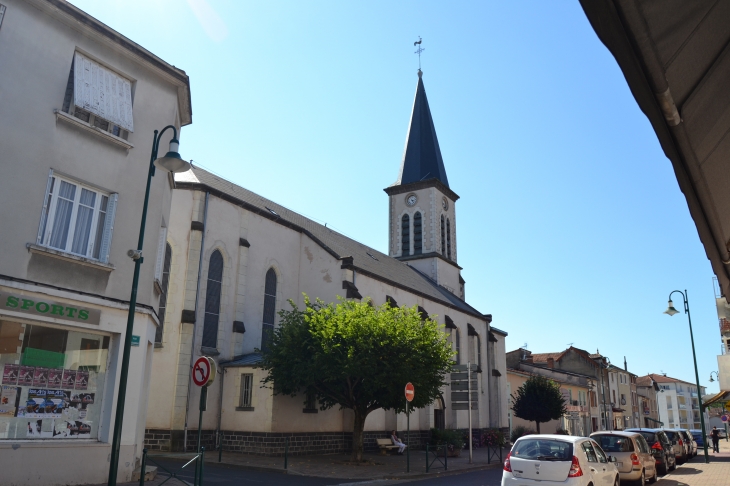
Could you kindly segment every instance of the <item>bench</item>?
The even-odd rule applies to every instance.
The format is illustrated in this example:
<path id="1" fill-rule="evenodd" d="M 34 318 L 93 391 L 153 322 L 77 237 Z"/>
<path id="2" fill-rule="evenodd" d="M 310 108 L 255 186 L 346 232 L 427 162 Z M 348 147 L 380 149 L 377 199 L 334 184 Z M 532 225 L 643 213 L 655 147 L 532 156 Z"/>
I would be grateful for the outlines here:
<path id="1" fill-rule="evenodd" d="M 394 450 L 398 450 L 399 446 L 393 444 L 391 439 L 383 439 L 377 438 L 377 444 L 380 450 L 381 455 L 386 455 L 389 451 Z"/>

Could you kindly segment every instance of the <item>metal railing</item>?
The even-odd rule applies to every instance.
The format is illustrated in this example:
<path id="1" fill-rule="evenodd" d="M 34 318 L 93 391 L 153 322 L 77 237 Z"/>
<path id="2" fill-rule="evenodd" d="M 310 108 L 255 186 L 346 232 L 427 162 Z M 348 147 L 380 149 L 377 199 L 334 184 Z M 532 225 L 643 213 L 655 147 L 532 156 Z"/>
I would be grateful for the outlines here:
<path id="1" fill-rule="evenodd" d="M 161 454 L 149 455 L 147 449 L 143 449 L 139 482 L 140 486 L 144 486 L 145 481 L 147 460 L 158 467 L 158 475 L 161 468 L 168 477 L 157 486 L 161 486 L 169 481 L 174 480 L 187 486 L 202 486 L 204 474 L 204 458 L 205 448 L 201 446 L 201 451 L 199 454 L 179 453 Z M 177 471 L 172 471 L 154 459 L 167 458 L 175 459 L 186 458 L 191 458 Z M 179 477 L 181 471 L 194 462 L 195 468 L 193 479 L 193 484 Z"/>
<path id="2" fill-rule="evenodd" d="M 448 452 L 448 445 L 445 444 L 432 446 L 426 443 L 426 472 L 428 473 L 431 467 L 432 468 L 434 463 L 437 462 L 443 466 L 444 470 L 448 470 L 447 464 Z M 443 455 L 439 455 L 441 450 L 443 451 Z M 430 456 L 433 455 L 433 458 Z"/>

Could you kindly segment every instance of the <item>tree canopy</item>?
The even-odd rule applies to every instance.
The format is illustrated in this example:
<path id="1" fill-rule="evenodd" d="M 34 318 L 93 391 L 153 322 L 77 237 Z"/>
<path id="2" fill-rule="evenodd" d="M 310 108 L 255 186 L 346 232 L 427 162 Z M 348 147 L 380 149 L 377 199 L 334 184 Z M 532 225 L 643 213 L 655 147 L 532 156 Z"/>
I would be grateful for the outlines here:
<path id="1" fill-rule="evenodd" d="M 537 432 L 540 433 L 540 423 L 558 419 L 567 413 L 566 405 L 560 390 L 560 384 L 543 376 L 532 375 L 512 396 L 512 409 L 516 417 L 531 421 L 535 421 Z"/>
<path id="2" fill-rule="evenodd" d="M 394 308 L 386 304 L 376 308 L 368 302 L 358 302 L 341 299 L 336 303 L 326 304 L 319 300 L 313 302 L 305 296 L 305 308 L 301 311 L 291 300 L 292 310 L 280 310 L 280 325 L 273 333 L 267 350 L 263 352 L 262 367 L 269 372 L 263 382 L 273 388 L 273 393 L 292 396 L 314 394 L 322 411 L 337 406 L 354 411 L 352 460 L 362 460 L 364 423 L 368 414 L 377 409 L 405 411 L 404 387 L 409 381 L 415 386 L 415 396 L 409 408 L 424 408 L 436 399 L 445 383 L 445 377 L 453 365 L 453 351 L 438 323 L 430 319 L 423 320 L 417 308 Z"/>

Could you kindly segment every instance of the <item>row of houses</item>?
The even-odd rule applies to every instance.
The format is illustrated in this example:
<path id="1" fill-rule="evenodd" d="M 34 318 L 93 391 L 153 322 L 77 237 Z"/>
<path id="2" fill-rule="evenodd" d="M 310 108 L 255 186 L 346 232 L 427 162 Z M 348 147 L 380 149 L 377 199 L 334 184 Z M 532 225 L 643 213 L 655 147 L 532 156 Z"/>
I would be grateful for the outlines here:
<path id="1" fill-rule="evenodd" d="M 262 454 L 282 454 L 286 438 L 291 439 L 290 454 L 346 451 L 351 445 L 352 416 L 345 410 L 322 410 L 309 396 L 280 397 L 261 387 L 260 353 L 289 299 L 301 306 L 304 293 L 331 303 L 339 297 L 395 306 L 415 306 L 441 323 L 459 364 L 474 364 L 472 404 L 448 385 L 436 401 L 410 415 L 411 445 L 427 439 L 430 428 L 466 429 L 471 421 L 474 428 L 508 428 L 505 332 L 492 325 L 492 316 L 466 302 L 466 284 L 459 261 L 456 214 L 457 195 L 449 184 L 420 70 L 407 138 L 396 182 L 385 188 L 390 205 L 381 220 L 389 236 L 388 248 L 380 252 L 199 167 L 175 176 L 157 170 L 151 180 L 121 438 L 118 481 L 127 482 L 140 462 L 143 448 L 191 451 L 199 433 L 205 447 Z M 137 247 L 153 132 L 171 124 L 180 135 L 182 155 L 204 161 L 206 157 L 186 153 L 183 128 L 193 122 L 188 74 L 63 0 L 0 0 L 0 170 L 0 225 L 0 368 L 3 374 L 0 407 L 0 468 L 3 484 L 100 484 L 107 480 L 134 266 L 127 252 Z M 201 431 L 196 423 L 200 389 L 191 382 L 191 363 L 200 356 L 212 357 L 220 373 L 210 392 Z M 379 409 L 368 417 L 365 427 L 368 444 L 407 424 L 405 415 Z M 171 140 L 169 130 L 159 143 L 163 154 Z M 392 174 L 383 174 L 384 186 L 396 175 L 397 153 Z"/>
<path id="2" fill-rule="evenodd" d="M 564 431 L 572 435 L 584 436 L 599 430 L 621 430 L 637 427 L 651 428 L 655 427 L 701 429 L 699 397 L 696 385 L 661 374 L 651 374 L 639 376 L 629 371 L 625 356 L 622 366 L 613 365 L 608 357 L 571 346 L 562 352 L 548 353 L 535 353 L 523 348 L 508 352 L 506 356 L 507 372 L 510 394 L 519 388 L 530 376 L 537 375 L 548 377 L 559 384 L 568 413 L 560 419 L 541 425 L 541 433 Z M 519 426 L 534 429 L 536 425 L 510 414 L 510 425 L 512 429 Z"/>

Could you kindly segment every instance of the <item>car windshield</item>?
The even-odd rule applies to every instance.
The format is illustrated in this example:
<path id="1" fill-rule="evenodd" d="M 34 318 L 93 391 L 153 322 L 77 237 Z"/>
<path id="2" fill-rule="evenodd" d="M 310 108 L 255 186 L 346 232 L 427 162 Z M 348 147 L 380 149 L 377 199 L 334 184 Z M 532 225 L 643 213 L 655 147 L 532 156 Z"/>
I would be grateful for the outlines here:
<path id="1" fill-rule="evenodd" d="M 523 459 L 536 460 L 571 461 L 573 456 L 573 448 L 571 443 L 553 439 L 536 439 L 524 439 L 517 441 L 511 452 L 512 457 Z"/>
<path id="2" fill-rule="evenodd" d="M 656 442 L 658 439 L 654 433 L 645 431 L 636 431 L 641 435 L 645 438 L 645 439 L 650 445 Z"/>
<path id="3" fill-rule="evenodd" d="M 666 434 L 670 441 L 673 441 L 678 439 L 677 434 L 676 432 L 670 431 L 665 431 Z"/>
<path id="4" fill-rule="evenodd" d="M 612 435 L 607 434 L 605 435 L 596 435 L 592 437 L 601 447 L 605 452 L 631 452 L 634 450 L 632 442 L 630 438 L 622 436 Z"/>

